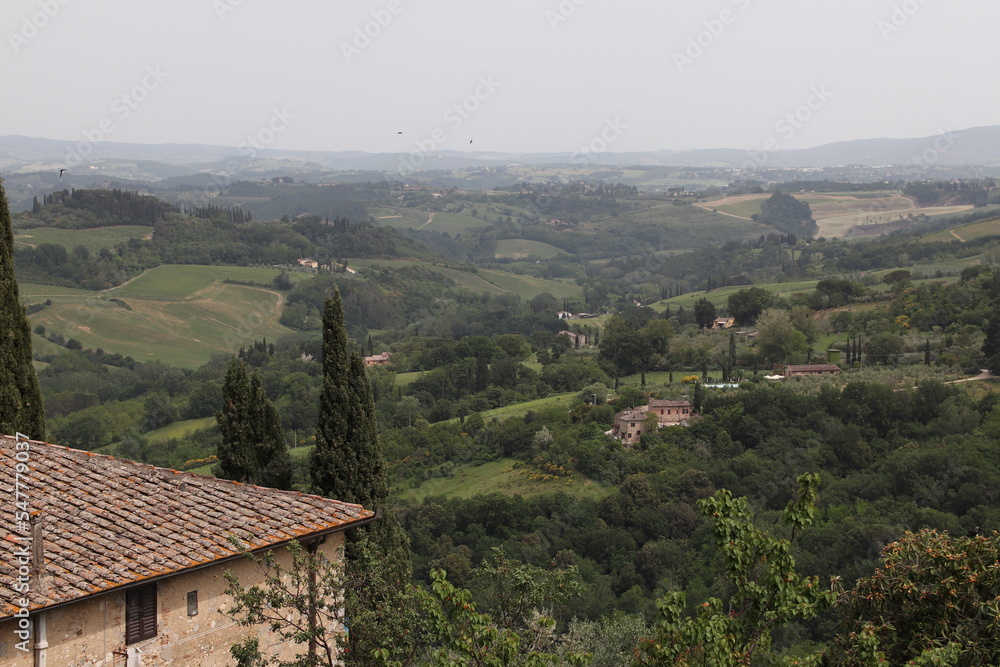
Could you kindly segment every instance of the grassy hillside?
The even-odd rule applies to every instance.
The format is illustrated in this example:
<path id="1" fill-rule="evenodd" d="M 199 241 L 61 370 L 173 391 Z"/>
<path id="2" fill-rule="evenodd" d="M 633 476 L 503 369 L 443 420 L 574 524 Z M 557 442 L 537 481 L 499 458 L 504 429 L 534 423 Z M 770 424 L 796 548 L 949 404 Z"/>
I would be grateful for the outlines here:
<path id="1" fill-rule="evenodd" d="M 292 331 L 278 323 L 284 296 L 276 291 L 222 283 L 226 278 L 267 281 L 277 273 L 273 270 L 231 267 L 165 266 L 148 271 L 138 278 L 116 289 L 100 292 L 24 284 L 21 289 L 30 302 L 52 299 L 53 305 L 31 316 L 33 325 L 42 324 L 48 331 L 79 340 L 84 346 L 129 355 L 142 362 L 155 359 L 177 366 L 195 368 L 206 362 L 214 352 L 235 353 L 241 346 L 264 337 L 275 339 Z M 44 347 L 35 351 L 46 353 Z"/>
<path id="2" fill-rule="evenodd" d="M 214 416 L 205 418 L 195 419 L 175 422 L 166 426 L 147 432 L 144 436 L 152 443 L 159 443 L 176 438 L 183 438 L 197 431 L 209 428 L 215 425 L 216 421 Z"/>
<path id="3" fill-rule="evenodd" d="M 582 296 L 582 288 L 572 283 L 515 274 L 494 270 L 481 269 L 478 273 L 491 283 L 504 291 L 518 294 L 523 299 L 530 299 L 542 293 L 548 293 L 558 298 L 566 298 Z"/>
<path id="4" fill-rule="evenodd" d="M 489 227 L 492 223 L 470 215 L 459 213 L 451 213 L 437 212 L 432 214 L 433 219 L 421 228 L 426 230 L 447 233 L 453 236 L 467 231 L 471 229 Z"/>
<path id="5" fill-rule="evenodd" d="M 712 290 L 707 293 L 703 291 L 692 292 L 654 303 L 650 306 L 658 311 L 663 311 L 668 304 L 674 309 L 682 306 L 686 309 L 691 309 L 696 301 L 704 297 L 717 307 L 725 306 L 730 295 L 743 289 L 747 289 L 747 286 L 728 286 Z M 801 281 L 797 282 L 775 283 L 752 285 L 756 287 L 767 290 L 786 298 L 797 293 L 804 293 L 813 291 L 818 281 Z"/>
<path id="6" fill-rule="evenodd" d="M 601 498 L 610 493 L 614 487 L 593 482 L 579 475 L 555 481 L 535 481 L 530 479 L 528 472 L 512 468 L 515 462 L 512 458 L 475 466 L 460 466 L 455 468 L 452 475 L 427 480 L 415 488 L 397 489 L 397 496 L 404 501 L 420 500 L 429 496 L 443 495 L 447 497 L 466 498 L 478 494 L 497 492 L 525 497 L 560 491 L 579 497 Z"/>
<path id="7" fill-rule="evenodd" d="M 102 249 L 113 249 L 119 244 L 132 239 L 146 239 L 151 238 L 152 228 L 145 226 L 113 226 L 82 230 L 69 230 L 49 228 L 39 228 L 24 230 L 17 230 L 15 237 L 15 244 L 22 244 L 34 246 L 44 243 L 50 243 L 64 246 L 67 250 L 71 250 L 77 246 L 82 245 L 93 254 L 98 252 Z"/>
<path id="8" fill-rule="evenodd" d="M 1000 235 L 1000 218 L 989 219 L 964 225 L 948 230 L 944 230 L 924 236 L 921 240 L 925 242 L 955 241 L 962 242 L 986 236 L 993 236 Z"/>
<path id="9" fill-rule="evenodd" d="M 475 273 L 438 265 L 417 260 L 385 260 L 349 259 L 348 263 L 351 267 L 360 269 L 376 266 L 401 267 L 418 265 L 422 267 L 442 274 L 453 280 L 461 288 L 476 292 L 484 292 L 498 294 L 506 292 L 481 276 L 481 272 Z"/>
<path id="10" fill-rule="evenodd" d="M 548 243 L 523 239 L 504 239 L 497 241 L 495 257 L 500 258 L 520 259 L 530 257 L 536 257 L 542 259 L 552 258 L 566 252 Z"/>
<path id="11" fill-rule="evenodd" d="M 438 272 L 452 279 L 462 288 L 477 292 L 485 292 L 494 294 L 514 293 L 526 300 L 545 292 L 549 293 L 558 298 L 568 298 L 582 295 L 582 288 L 572 283 L 532 277 L 496 270 L 479 269 L 476 273 L 441 266 L 417 260 L 379 260 L 349 259 L 348 263 L 351 267 L 360 268 L 375 266 L 398 266 L 416 265 Z"/>
<path id="12" fill-rule="evenodd" d="M 231 280 L 269 284 L 279 273 L 277 269 L 245 267 L 187 265 L 165 265 L 148 270 L 133 280 L 116 288 L 106 291 L 106 293 L 119 298 L 133 297 L 153 299 L 190 299 L 204 289 L 221 286 L 226 279 Z M 299 273 L 291 273 L 290 277 L 295 281 L 307 278 L 311 274 Z"/>
<path id="13" fill-rule="evenodd" d="M 773 231 L 771 227 L 748 220 L 712 212 L 710 206 L 678 205 L 671 201 L 648 200 L 640 202 L 640 208 L 622 214 L 616 221 L 621 224 L 622 230 L 626 233 L 643 225 L 653 225 L 670 231 L 669 242 L 661 249 L 688 249 L 700 247 L 723 240 L 737 240 L 753 238 L 762 233 Z"/>

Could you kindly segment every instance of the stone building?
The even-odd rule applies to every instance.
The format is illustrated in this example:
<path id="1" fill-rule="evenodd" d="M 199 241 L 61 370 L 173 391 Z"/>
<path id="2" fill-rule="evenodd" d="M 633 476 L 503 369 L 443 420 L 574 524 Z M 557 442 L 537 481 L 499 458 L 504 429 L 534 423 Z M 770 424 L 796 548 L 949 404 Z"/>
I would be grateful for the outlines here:
<path id="1" fill-rule="evenodd" d="M 686 400 L 651 399 L 649 404 L 616 413 L 610 434 L 622 441 L 626 445 L 631 445 L 638 441 L 642 433 L 646 428 L 646 418 L 651 414 L 656 414 L 658 427 L 677 426 L 686 426 L 694 415 L 690 402 Z"/>
<path id="2" fill-rule="evenodd" d="M 280 563 L 289 564 L 288 544 L 293 540 L 336 560 L 347 529 L 375 520 L 375 513 L 360 506 L 311 495 L 241 484 L 33 441 L 0 437 L 0 661 L 6 667 L 32 667 L 39 664 L 59 667 L 165 665 L 232 665 L 230 646 L 256 633 L 263 653 L 289 661 L 305 647 L 283 642 L 265 627 L 240 627 L 224 612 L 233 606 L 222 574 L 231 570 L 245 586 L 261 582 L 261 572 L 230 540 L 235 538 L 256 554 L 272 549 Z"/>

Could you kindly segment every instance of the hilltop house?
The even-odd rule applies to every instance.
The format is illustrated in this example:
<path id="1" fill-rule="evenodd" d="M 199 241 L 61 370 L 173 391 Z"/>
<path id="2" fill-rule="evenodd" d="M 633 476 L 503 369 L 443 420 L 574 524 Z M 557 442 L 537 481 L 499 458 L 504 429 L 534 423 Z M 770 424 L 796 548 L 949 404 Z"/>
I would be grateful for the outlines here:
<path id="1" fill-rule="evenodd" d="M 841 372 L 841 368 L 835 364 L 790 364 L 785 366 L 782 372 L 785 378 L 809 376 L 836 375 Z"/>
<path id="2" fill-rule="evenodd" d="M 577 349 L 589 346 L 589 338 L 587 335 L 567 330 L 559 331 L 557 335 L 562 335 L 568 337 L 572 348 Z"/>
<path id="3" fill-rule="evenodd" d="M 722 317 L 714 319 L 712 326 L 713 329 L 726 329 L 734 327 L 736 323 L 735 318 L 731 317 Z"/>
<path id="4" fill-rule="evenodd" d="M 366 367 L 379 366 L 385 366 L 391 364 L 390 353 L 386 351 L 386 353 L 377 354 L 369 356 L 365 356 L 363 360 Z"/>
<path id="5" fill-rule="evenodd" d="M 28 440 L 0 436 L 0 517 L 0 576 L 5 583 L 0 592 L 0 663 L 8 667 L 56 666 L 231 665 L 230 646 L 255 634 L 265 655 L 289 661 L 304 647 L 280 641 L 266 626 L 244 628 L 223 612 L 234 604 L 225 591 L 224 573 L 231 570 L 245 586 L 260 582 L 261 571 L 229 541 L 233 536 L 254 552 L 273 550 L 278 561 L 288 565 L 287 545 L 294 540 L 334 560 L 347 529 L 373 521 L 376 515 L 363 507 L 316 496 L 236 483 Z"/>
<path id="6" fill-rule="evenodd" d="M 651 413 L 657 416 L 658 427 L 677 426 L 686 426 L 694 415 L 690 402 L 685 400 L 652 399 L 648 405 L 616 413 L 610 434 L 622 441 L 626 445 L 631 445 L 638 441 L 646 425 L 646 418 Z"/>
<path id="7" fill-rule="evenodd" d="M 688 400 L 679 400 L 651 399 L 649 403 L 646 407 L 647 411 L 657 414 L 660 428 L 661 427 L 685 424 L 689 420 L 692 413 L 691 404 Z"/>
<path id="8" fill-rule="evenodd" d="M 627 446 L 636 443 L 644 430 L 645 420 L 647 413 L 640 408 L 636 409 L 622 411 L 615 414 L 612 430 L 610 434 L 622 441 Z"/>

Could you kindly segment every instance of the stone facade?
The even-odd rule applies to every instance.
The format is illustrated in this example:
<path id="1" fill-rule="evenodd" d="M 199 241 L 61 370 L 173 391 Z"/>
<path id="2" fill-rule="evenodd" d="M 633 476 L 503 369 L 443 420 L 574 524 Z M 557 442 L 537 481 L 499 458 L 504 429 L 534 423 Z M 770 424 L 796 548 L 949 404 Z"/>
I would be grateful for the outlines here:
<path id="1" fill-rule="evenodd" d="M 686 400 L 672 400 L 652 399 L 648 405 L 616 413 L 612 429 L 609 433 L 620 440 L 626 445 L 631 445 L 638 442 L 644 430 L 647 416 L 651 413 L 657 415 L 657 427 L 682 426 L 687 424 L 693 416 L 690 402 Z"/>
<path id="2" fill-rule="evenodd" d="M 260 638 L 260 646 L 265 655 L 288 661 L 306 649 L 305 645 L 284 643 L 265 626 L 241 627 L 225 612 L 233 606 L 233 599 L 224 593 L 226 585 L 223 575 L 228 570 L 236 574 L 245 586 L 260 580 L 260 569 L 248 559 L 241 558 L 162 579 L 157 584 L 157 628 L 156 637 L 125 646 L 125 591 L 114 591 L 45 611 L 47 648 L 45 653 L 48 666 L 69 667 L 195 666 L 203 667 L 230 666 L 234 663 L 229 648 L 255 632 Z M 15 620 L 0 623 L 0 663 L 6 667 L 34 667 L 34 637 L 29 643 L 29 652 L 16 649 Z M 319 549 L 330 559 L 339 558 L 339 550 L 343 543 L 343 533 L 333 533 Z M 188 615 L 188 595 L 197 591 L 197 609 L 195 615 Z M 291 560 L 287 548 L 277 550 L 277 561 L 287 567 Z"/>

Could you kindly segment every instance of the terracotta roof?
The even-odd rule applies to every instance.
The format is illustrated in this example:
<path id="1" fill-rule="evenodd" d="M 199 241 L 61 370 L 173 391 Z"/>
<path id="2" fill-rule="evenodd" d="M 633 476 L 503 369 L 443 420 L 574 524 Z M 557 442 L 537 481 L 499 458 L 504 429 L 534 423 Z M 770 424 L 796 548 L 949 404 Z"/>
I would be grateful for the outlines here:
<path id="1" fill-rule="evenodd" d="M 626 421 L 643 422 L 647 414 L 646 412 L 635 410 L 628 410 L 620 412 L 615 415 L 615 418 L 620 421 Z"/>
<path id="2" fill-rule="evenodd" d="M 649 408 L 660 407 L 691 407 L 691 403 L 687 400 L 656 399 L 651 399 L 649 402 Z"/>
<path id="3" fill-rule="evenodd" d="M 0 582 L 0 620 L 17 612 L 9 606 L 22 595 L 12 588 L 18 573 L 18 554 L 31 545 L 32 528 L 20 521 L 13 488 L 18 477 L 25 508 L 39 518 L 45 555 L 43 577 L 32 574 L 30 609 L 49 607 L 151 578 L 180 572 L 239 555 L 239 551 L 229 542 L 229 536 L 236 536 L 251 550 L 278 545 L 295 538 L 334 531 L 375 516 L 363 507 L 317 496 L 241 484 L 34 441 L 30 442 L 25 471 L 17 471 L 15 438 L 0 435 Z"/>

